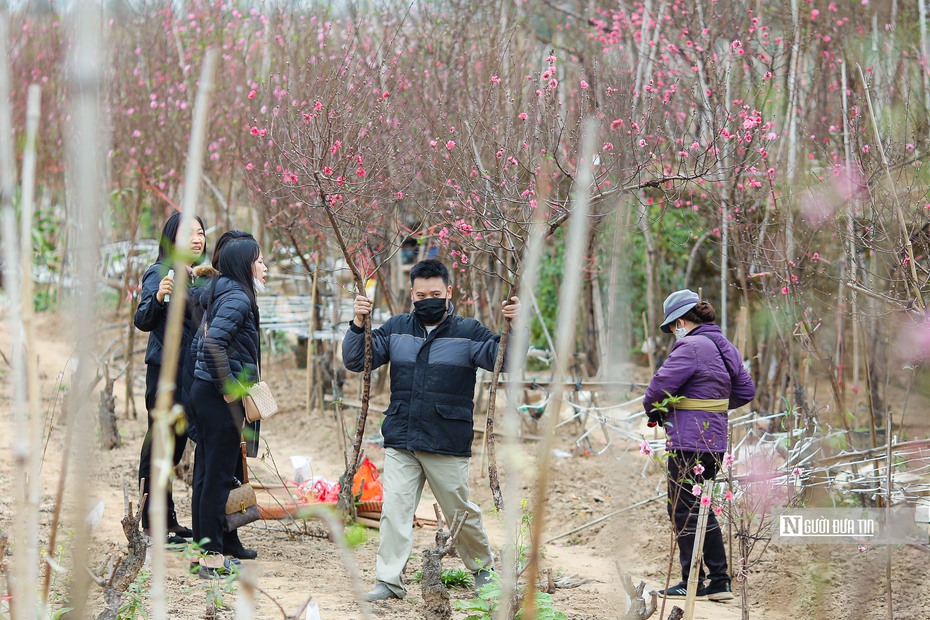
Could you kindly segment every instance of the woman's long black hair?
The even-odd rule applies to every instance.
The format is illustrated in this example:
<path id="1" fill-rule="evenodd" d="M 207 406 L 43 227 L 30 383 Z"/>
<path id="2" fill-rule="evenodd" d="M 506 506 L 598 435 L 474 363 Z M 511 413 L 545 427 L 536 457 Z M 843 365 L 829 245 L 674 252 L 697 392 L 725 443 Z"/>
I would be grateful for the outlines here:
<path id="1" fill-rule="evenodd" d="M 215 246 L 211 261 L 212 265 L 217 268 L 218 263 L 221 250 L 230 240 L 244 238 L 254 239 L 253 234 L 237 229 L 232 229 L 222 234 L 218 240 Z"/>
<path id="2" fill-rule="evenodd" d="M 236 282 L 242 287 L 250 301 L 257 327 L 259 320 L 259 312 L 256 300 L 256 295 L 253 278 L 253 265 L 260 255 L 260 247 L 257 241 L 250 235 L 246 237 L 230 238 L 222 247 L 216 267 L 222 275 Z M 215 290 L 217 278 L 213 281 L 212 285 Z M 214 295 L 211 290 L 211 300 Z"/>
<path id="3" fill-rule="evenodd" d="M 157 260 L 158 263 L 164 263 L 169 260 L 169 256 L 175 247 L 176 239 L 182 216 L 181 212 L 176 212 L 169 217 L 163 228 L 159 245 Z M 205 261 L 207 254 L 207 245 L 205 240 L 203 250 L 200 256 L 196 258 L 193 264 L 198 265 Z M 195 215 L 194 217 L 198 222 L 203 230 L 206 231 L 204 224 L 200 217 Z"/>

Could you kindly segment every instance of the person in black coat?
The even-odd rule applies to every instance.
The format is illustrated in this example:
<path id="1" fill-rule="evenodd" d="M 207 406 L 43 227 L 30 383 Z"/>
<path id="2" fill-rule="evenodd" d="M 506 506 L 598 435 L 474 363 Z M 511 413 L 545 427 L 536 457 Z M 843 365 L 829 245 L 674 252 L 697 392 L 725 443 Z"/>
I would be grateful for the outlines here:
<path id="1" fill-rule="evenodd" d="M 141 451 L 138 475 L 145 498 L 142 515 L 142 526 L 145 533 L 150 536 L 149 502 L 151 463 L 152 417 L 156 402 L 170 297 L 173 290 L 174 277 L 168 273 L 172 266 L 172 256 L 181 219 L 181 213 L 175 213 L 165 223 L 162 233 L 156 262 L 147 269 L 142 280 L 140 302 L 134 317 L 134 325 L 143 332 L 150 332 L 144 361 L 147 366 L 145 400 L 148 417 L 148 428 Z M 190 529 L 179 524 L 169 483 L 167 494 L 167 538 L 169 542 L 182 543 L 194 534 Z M 192 259 L 189 269 L 202 262 L 207 250 L 203 221 L 196 215 L 191 229 L 190 248 Z M 180 386 L 182 382 L 185 362 L 188 355 L 192 333 L 196 326 L 192 323 L 190 312 L 185 312 L 178 368 L 175 385 Z M 176 433 L 172 462 L 177 465 L 182 457 L 187 441 L 186 433 Z M 174 397 L 175 403 L 185 405 L 182 390 L 176 389 Z"/>
<path id="2" fill-rule="evenodd" d="M 190 392 L 193 382 L 197 350 L 202 333 L 202 323 L 211 291 L 211 283 L 220 273 L 216 268 L 222 248 L 232 239 L 246 238 L 254 239 L 252 234 L 244 231 L 233 229 L 224 233 L 217 239 L 213 252 L 210 264 L 202 264 L 195 267 L 192 272 L 192 279 L 188 294 L 188 307 L 193 328 L 191 341 L 185 361 L 181 387 L 184 402 L 189 402 Z M 195 427 L 191 419 L 191 438 L 195 440 Z"/>
<path id="3" fill-rule="evenodd" d="M 221 274 L 212 280 L 206 310 L 198 339 L 193 383 L 190 392 L 193 414 L 199 438 L 195 455 L 194 528 L 197 539 L 202 541 L 199 575 L 210 578 L 229 570 L 230 564 L 223 554 L 246 559 L 257 557 L 256 551 L 245 548 L 233 533 L 224 534 L 226 500 L 236 481 L 237 464 L 241 462 L 239 449 L 245 414 L 239 396 L 258 380 L 260 357 L 259 315 L 255 292 L 263 289 L 267 272 L 258 243 L 252 238 L 229 239 L 223 248 L 216 266 Z"/>
<path id="4" fill-rule="evenodd" d="M 249 232 L 233 229 L 222 234 L 216 242 L 210 265 L 198 265 L 193 271 L 194 277 L 188 300 L 193 325 L 198 327 L 194 330 L 182 383 L 182 392 L 186 402 L 190 402 L 190 395 L 193 382 L 197 353 L 203 334 L 202 325 L 212 289 L 212 282 L 221 274 L 213 265 L 219 264 L 219 258 L 222 250 L 229 241 L 242 238 L 255 239 Z M 244 548 L 238 537 L 237 531 L 224 532 L 223 547 L 225 553 L 239 559 L 251 559 L 258 556 L 256 552 Z M 245 424 L 243 432 L 247 445 L 248 456 L 257 456 L 260 431 L 260 420 Z M 194 471 L 192 487 L 197 494 L 203 487 L 203 467 Z M 193 502 L 191 511 L 196 541 L 201 539 L 196 526 L 199 522 L 198 505 Z M 239 458 L 236 467 L 236 480 L 244 480 L 243 463 Z M 196 442 L 196 420 L 191 416 L 189 430 L 190 438 Z"/>

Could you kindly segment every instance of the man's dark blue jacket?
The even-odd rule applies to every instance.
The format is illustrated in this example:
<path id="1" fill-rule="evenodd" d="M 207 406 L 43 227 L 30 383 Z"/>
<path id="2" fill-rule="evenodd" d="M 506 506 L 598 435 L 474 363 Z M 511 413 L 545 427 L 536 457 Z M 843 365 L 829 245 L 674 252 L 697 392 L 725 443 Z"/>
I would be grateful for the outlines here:
<path id="1" fill-rule="evenodd" d="M 460 317 L 451 312 L 430 334 L 412 312 L 391 317 L 383 326 L 373 331 L 373 369 L 390 362 L 391 400 L 381 429 L 385 447 L 459 456 L 470 456 L 473 437 L 473 403 L 477 367 L 492 371 L 499 348 L 500 335 L 491 332 L 474 319 Z M 343 360 L 348 371 L 361 372 L 364 366 L 364 331 L 352 322 L 343 342 Z"/>

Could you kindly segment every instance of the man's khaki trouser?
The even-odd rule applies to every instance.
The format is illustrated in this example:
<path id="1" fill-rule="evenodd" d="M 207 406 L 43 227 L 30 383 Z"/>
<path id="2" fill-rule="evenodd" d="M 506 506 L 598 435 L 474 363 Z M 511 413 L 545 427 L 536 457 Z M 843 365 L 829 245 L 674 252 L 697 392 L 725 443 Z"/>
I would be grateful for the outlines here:
<path id="1" fill-rule="evenodd" d="M 384 498 L 380 527 L 380 542 L 376 567 L 376 579 L 386 584 L 396 596 L 403 597 L 406 593 L 402 578 L 402 572 L 412 551 L 414 514 L 426 480 L 446 519 L 451 520 L 456 511 L 468 511 L 468 517 L 456 541 L 457 552 L 465 565 L 472 572 L 493 566 L 493 558 L 486 533 L 482 524 L 480 508 L 469 499 L 468 466 L 470 458 L 386 448 L 383 478 Z"/>

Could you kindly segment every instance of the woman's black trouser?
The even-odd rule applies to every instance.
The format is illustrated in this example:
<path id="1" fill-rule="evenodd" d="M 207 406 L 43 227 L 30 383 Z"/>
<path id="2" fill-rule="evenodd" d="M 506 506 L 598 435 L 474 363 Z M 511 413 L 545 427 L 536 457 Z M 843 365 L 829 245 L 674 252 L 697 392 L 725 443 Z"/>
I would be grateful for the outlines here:
<path id="1" fill-rule="evenodd" d="M 692 492 L 693 485 L 714 480 L 720 465 L 722 454 L 703 452 L 689 452 L 675 451 L 668 454 L 668 511 L 678 533 L 678 542 L 681 568 L 684 582 L 689 580 L 700 501 Z M 713 582 L 729 582 L 727 562 L 721 529 L 713 511 L 709 509 L 703 548 L 703 565 L 699 567 L 698 582 L 702 582 L 705 578 L 704 566 L 707 566 L 707 577 Z M 694 469 L 699 463 L 705 470 L 699 474 L 694 473 Z M 710 493 L 711 488 L 705 488 L 705 492 Z"/>
<path id="2" fill-rule="evenodd" d="M 146 372 L 146 383 L 145 402 L 147 411 L 148 425 L 140 456 L 138 476 L 142 486 L 142 491 L 146 497 L 142 514 L 142 528 L 149 529 L 148 498 L 150 491 L 152 444 L 152 427 L 153 423 L 152 412 L 154 411 L 157 397 L 158 381 L 162 366 L 158 364 L 148 364 Z M 183 433 L 174 437 L 173 463 L 176 467 L 182 458 L 187 442 L 187 435 Z M 178 524 L 169 480 L 167 491 L 167 525 L 171 527 Z M 180 402 L 177 392 L 174 399 L 176 403 Z"/>
<path id="3" fill-rule="evenodd" d="M 198 430 L 198 441 L 195 454 L 193 500 L 192 509 L 194 540 L 210 539 L 201 545 L 204 551 L 222 553 L 224 545 L 225 506 L 235 477 L 242 481 L 242 462 L 240 445 L 244 414 L 241 402 L 226 403 L 220 391 L 209 381 L 195 379 L 191 391 L 191 407 Z M 225 545 L 239 541 L 235 532 L 225 534 Z"/>

